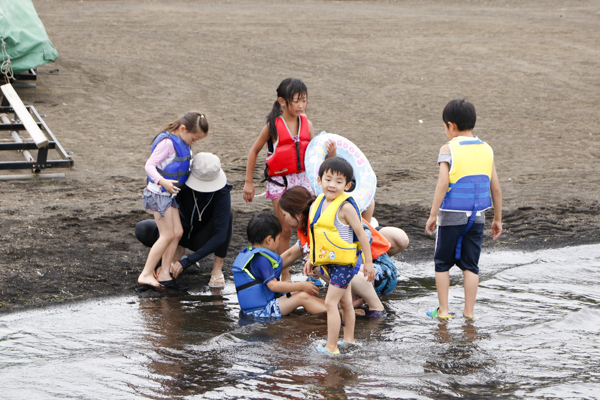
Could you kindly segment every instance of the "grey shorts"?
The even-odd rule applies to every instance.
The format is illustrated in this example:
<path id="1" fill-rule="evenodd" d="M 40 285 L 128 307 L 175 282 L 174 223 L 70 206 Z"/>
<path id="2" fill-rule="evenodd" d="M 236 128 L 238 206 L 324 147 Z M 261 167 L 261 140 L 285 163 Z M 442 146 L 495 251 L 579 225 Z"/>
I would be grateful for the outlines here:
<path id="1" fill-rule="evenodd" d="M 143 194 L 143 201 L 145 209 L 158 212 L 162 215 L 169 207 L 179 208 L 179 207 L 175 199 L 170 193 L 164 192 L 166 194 L 162 194 L 152 192 L 147 189 L 144 189 Z"/>

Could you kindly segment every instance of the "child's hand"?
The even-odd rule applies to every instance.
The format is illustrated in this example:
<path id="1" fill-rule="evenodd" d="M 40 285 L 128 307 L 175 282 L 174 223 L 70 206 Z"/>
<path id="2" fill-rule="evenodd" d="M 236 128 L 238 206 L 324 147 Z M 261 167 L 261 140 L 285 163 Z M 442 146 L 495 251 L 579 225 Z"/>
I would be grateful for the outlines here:
<path id="1" fill-rule="evenodd" d="M 243 189 L 243 197 L 246 203 L 248 203 L 252 202 L 255 194 L 255 190 L 253 182 L 246 182 Z"/>
<path id="2" fill-rule="evenodd" d="M 337 147 L 336 142 L 329 138 L 325 144 L 327 152 L 327 154 L 326 158 L 335 157 L 336 157 L 337 152 L 336 151 Z"/>
<path id="3" fill-rule="evenodd" d="M 181 189 L 177 186 L 174 185 L 179 182 L 175 180 L 161 179 L 159 182 L 162 187 L 168 192 L 172 194 L 178 194 Z"/>
<path id="4" fill-rule="evenodd" d="M 432 235 L 435 229 L 436 222 L 437 218 L 437 216 L 430 216 L 428 220 L 427 221 L 425 229 L 428 234 L 431 235 Z"/>
<path id="5" fill-rule="evenodd" d="M 309 282 L 308 281 L 304 282 L 301 282 L 302 286 L 301 290 L 311 295 L 316 296 L 319 294 L 319 289 L 313 282 Z"/>
<path id="6" fill-rule="evenodd" d="M 494 220 L 492 223 L 491 228 L 491 232 L 493 236 L 493 241 L 494 241 L 499 237 L 502 232 L 502 223 L 499 221 Z"/>
<path id="7" fill-rule="evenodd" d="M 367 279 L 368 282 L 373 282 L 375 278 L 375 270 L 374 266 L 372 262 L 366 262 L 364 268 L 364 274 Z"/>
<path id="8" fill-rule="evenodd" d="M 304 275 L 307 276 L 314 276 L 313 270 L 313 266 L 311 262 L 307 260 L 303 263 L 304 265 Z"/>

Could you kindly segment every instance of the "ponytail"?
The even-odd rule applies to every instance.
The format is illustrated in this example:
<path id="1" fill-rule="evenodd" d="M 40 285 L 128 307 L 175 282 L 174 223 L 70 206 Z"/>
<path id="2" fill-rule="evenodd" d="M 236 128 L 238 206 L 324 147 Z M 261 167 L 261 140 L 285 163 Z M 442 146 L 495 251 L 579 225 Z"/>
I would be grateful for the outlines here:
<path id="1" fill-rule="evenodd" d="M 209 129 L 209 125 L 205 115 L 202 113 L 195 111 L 189 111 L 180 117 L 176 120 L 170 123 L 165 125 L 160 129 L 159 134 L 163 132 L 172 132 L 178 129 L 182 125 L 184 125 L 187 131 L 191 133 L 196 133 L 201 130 L 203 133 L 207 134 Z"/>
<path id="2" fill-rule="evenodd" d="M 267 123 L 269 131 L 270 138 L 272 142 L 276 142 L 278 138 L 276 127 L 276 120 L 282 113 L 281 107 L 278 100 L 276 100 L 271 111 L 267 116 Z"/>
<path id="3" fill-rule="evenodd" d="M 277 118 L 281 115 L 283 111 L 279 102 L 280 97 L 284 99 L 287 105 L 292 100 L 293 96 L 297 91 L 297 90 L 292 93 L 292 86 L 304 88 L 304 92 L 306 92 L 306 88 L 304 84 L 301 80 L 290 78 L 283 79 L 276 90 L 277 98 L 270 113 L 266 116 L 269 129 L 270 138 L 273 142 L 277 142 L 278 136 L 275 124 Z"/>

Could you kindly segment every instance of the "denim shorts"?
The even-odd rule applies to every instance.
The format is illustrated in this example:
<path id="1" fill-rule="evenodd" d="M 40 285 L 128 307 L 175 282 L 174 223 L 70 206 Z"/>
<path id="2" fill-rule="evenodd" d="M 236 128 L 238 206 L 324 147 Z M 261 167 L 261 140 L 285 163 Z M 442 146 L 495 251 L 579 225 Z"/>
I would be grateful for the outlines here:
<path id="1" fill-rule="evenodd" d="M 158 212 L 162 215 L 169 207 L 180 208 L 176 201 L 174 196 L 167 192 L 163 192 L 166 194 L 159 193 L 155 193 L 147 189 L 144 189 L 143 194 L 143 201 L 145 209 Z"/>

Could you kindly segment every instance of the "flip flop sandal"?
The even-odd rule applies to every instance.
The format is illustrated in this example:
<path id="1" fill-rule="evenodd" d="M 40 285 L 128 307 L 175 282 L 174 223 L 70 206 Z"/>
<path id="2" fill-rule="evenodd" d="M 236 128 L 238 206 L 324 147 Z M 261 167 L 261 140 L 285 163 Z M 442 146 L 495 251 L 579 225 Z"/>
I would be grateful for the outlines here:
<path id="1" fill-rule="evenodd" d="M 219 288 L 223 288 L 225 287 L 225 283 L 218 285 L 211 285 L 209 280 L 209 288 L 215 288 L 215 289 Z M 224 275 L 221 275 L 217 277 L 211 275 L 211 280 L 214 280 L 215 282 L 221 279 L 224 281 Z"/>
<path id="2" fill-rule="evenodd" d="M 179 282 L 175 279 L 171 279 L 171 280 L 164 281 L 160 281 L 158 282 L 166 288 L 168 288 L 178 290 L 186 290 L 190 287 L 186 284 L 181 282 Z"/>
<path id="3" fill-rule="evenodd" d="M 435 308 L 436 307 L 432 307 L 427 309 L 427 315 L 432 318 L 447 319 L 449 319 L 453 316 L 449 315 L 445 316 L 440 316 L 438 315 L 439 307 Z"/>
<path id="4" fill-rule="evenodd" d="M 139 293 L 142 293 L 147 291 L 152 290 L 158 293 L 162 293 L 166 291 L 167 290 L 166 287 L 158 287 L 146 284 L 142 285 L 138 286 L 140 287 L 135 288 L 135 291 Z"/>
<path id="5" fill-rule="evenodd" d="M 366 318 L 385 318 L 387 314 L 386 311 L 387 310 L 369 310 L 365 315 Z"/>

